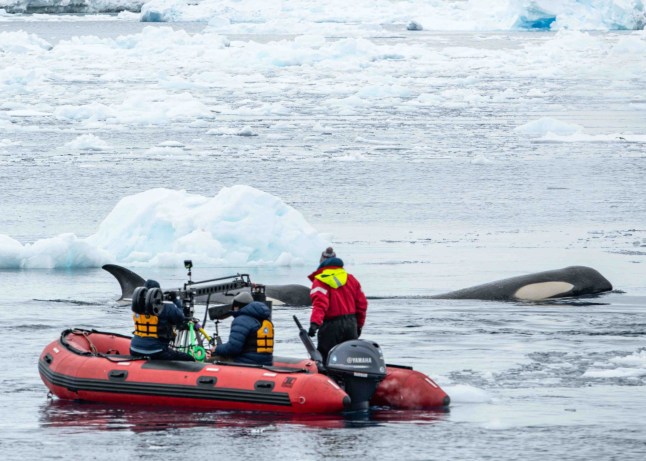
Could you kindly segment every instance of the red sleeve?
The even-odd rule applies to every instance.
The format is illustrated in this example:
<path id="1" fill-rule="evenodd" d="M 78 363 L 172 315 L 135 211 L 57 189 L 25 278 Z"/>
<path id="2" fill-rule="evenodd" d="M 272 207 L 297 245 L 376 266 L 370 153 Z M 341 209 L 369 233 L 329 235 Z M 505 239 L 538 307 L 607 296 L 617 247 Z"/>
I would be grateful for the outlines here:
<path id="1" fill-rule="evenodd" d="M 354 294 L 356 314 L 357 320 L 357 324 L 359 328 L 363 328 L 366 319 L 368 303 L 365 295 L 362 290 L 361 286 L 357 279 L 353 277 L 355 284 L 355 289 Z"/>
<path id="2" fill-rule="evenodd" d="M 329 307 L 329 290 L 332 289 L 318 280 L 314 280 L 310 292 L 310 297 L 312 301 L 312 310 L 310 322 L 318 325 L 322 325 L 327 311 Z"/>

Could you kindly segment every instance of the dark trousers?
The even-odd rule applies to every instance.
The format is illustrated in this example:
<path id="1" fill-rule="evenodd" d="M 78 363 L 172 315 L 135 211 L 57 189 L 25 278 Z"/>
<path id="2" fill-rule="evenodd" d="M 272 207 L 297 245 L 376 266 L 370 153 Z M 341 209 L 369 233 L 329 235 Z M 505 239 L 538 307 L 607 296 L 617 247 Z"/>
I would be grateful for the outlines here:
<path id="1" fill-rule="evenodd" d="M 355 315 L 344 315 L 325 320 L 319 330 L 317 337 L 318 341 L 317 348 L 323 358 L 323 362 L 325 365 L 330 350 L 336 345 L 346 341 L 358 338 L 357 320 Z"/>
<path id="2" fill-rule="evenodd" d="M 164 360 L 187 361 L 195 361 L 195 359 L 190 355 L 186 353 L 169 348 L 166 350 L 149 355 L 151 360 Z M 141 353 L 130 351 L 132 355 L 141 356 Z"/>

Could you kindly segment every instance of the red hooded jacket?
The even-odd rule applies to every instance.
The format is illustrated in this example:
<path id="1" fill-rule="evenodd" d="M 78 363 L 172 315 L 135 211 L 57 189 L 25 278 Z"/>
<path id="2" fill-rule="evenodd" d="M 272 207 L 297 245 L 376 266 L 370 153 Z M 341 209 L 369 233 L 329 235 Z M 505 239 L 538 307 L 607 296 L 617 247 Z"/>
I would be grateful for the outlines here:
<path id="1" fill-rule="evenodd" d="M 320 268 L 308 276 L 312 283 L 310 294 L 312 302 L 312 312 L 310 321 L 320 326 L 326 320 L 339 316 L 355 314 L 357 319 L 357 327 L 362 328 L 365 322 L 368 303 L 360 284 L 354 276 L 346 272 L 342 266 L 328 266 Z"/>

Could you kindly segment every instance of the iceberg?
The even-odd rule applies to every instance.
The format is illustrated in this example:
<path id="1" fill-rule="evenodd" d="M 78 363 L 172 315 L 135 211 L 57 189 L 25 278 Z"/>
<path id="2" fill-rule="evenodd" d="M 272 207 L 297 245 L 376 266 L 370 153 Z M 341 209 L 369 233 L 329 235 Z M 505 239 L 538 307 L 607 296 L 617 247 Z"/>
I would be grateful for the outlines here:
<path id="1" fill-rule="evenodd" d="M 383 27 L 399 27 L 403 30 L 422 30 L 415 25 L 424 24 L 423 30 L 642 30 L 646 24 L 646 11 L 643 0 L 504 0 L 428 1 L 414 0 L 397 2 L 365 0 L 355 0 L 350 10 L 344 0 L 331 0 L 324 2 L 312 0 L 295 0 L 287 2 L 268 2 L 260 0 L 203 0 L 199 2 L 187 2 L 179 0 L 37 0 L 0 0 L 0 8 L 10 13 L 109 13 L 122 12 L 120 19 L 147 22 L 203 22 L 221 33 L 326 34 L 351 34 L 367 30 L 387 30 Z"/>
<path id="2" fill-rule="evenodd" d="M 184 259 L 192 259 L 204 267 L 250 267 L 268 265 L 290 266 L 307 264 L 318 260 L 318 255 L 330 242 L 315 230 L 298 211 L 278 198 L 249 186 L 237 185 L 223 189 L 213 197 L 206 197 L 179 190 L 157 188 L 122 198 L 99 226 L 96 233 L 86 238 L 81 238 L 69 233 L 23 245 L 9 236 L 0 235 L 0 269 L 37 268 L 71 268 L 98 267 L 107 263 L 119 263 L 134 267 L 178 267 Z"/>
<path id="3" fill-rule="evenodd" d="M 49 14 L 77 14 L 116 13 L 124 11 L 139 12 L 144 2 L 143 0 L 0 0 L 0 7 L 10 13 Z"/>

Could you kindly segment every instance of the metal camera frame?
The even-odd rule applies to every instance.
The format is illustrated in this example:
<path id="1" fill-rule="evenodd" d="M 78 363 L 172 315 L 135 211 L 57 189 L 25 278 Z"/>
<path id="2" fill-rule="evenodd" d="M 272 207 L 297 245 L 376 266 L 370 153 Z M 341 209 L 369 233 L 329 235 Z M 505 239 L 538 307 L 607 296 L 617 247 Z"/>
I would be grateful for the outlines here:
<path id="1" fill-rule="evenodd" d="M 180 298 L 183 305 L 183 309 L 187 322 L 178 328 L 176 336 L 173 341 L 174 348 L 191 354 L 196 360 L 203 361 L 206 355 L 204 340 L 209 344 L 213 344 L 219 335 L 218 327 L 219 321 L 229 317 L 232 311 L 231 303 L 210 306 L 212 294 L 225 293 L 234 296 L 236 291 L 249 287 L 254 300 L 267 303 L 264 285 L 251 283 L 249 274 L 239 274 L 199 281 L 191 281 L 193 262 L 185 259 L 184 264 L 189 280 L 184 284 L 182 289 L 163 291 L 166 296 L 176 296 Z M 204 319 L 201 324 L 194 318 L 196 298 L 206 296 Z M 207 320 L 207 314 L 209 319 L 215 321 L 215 333 L 212 339 L 203 328 Z"/>

